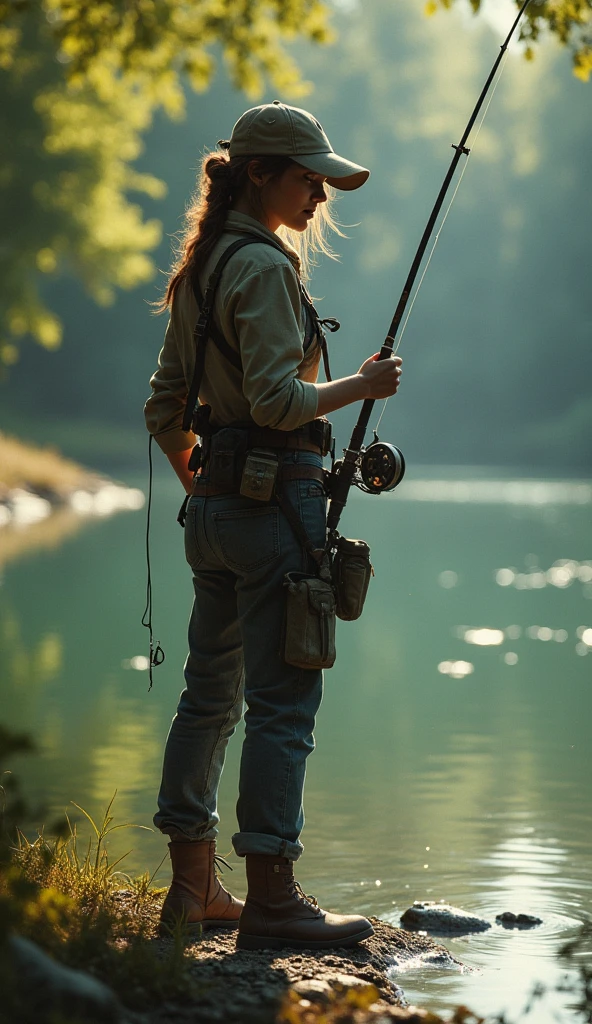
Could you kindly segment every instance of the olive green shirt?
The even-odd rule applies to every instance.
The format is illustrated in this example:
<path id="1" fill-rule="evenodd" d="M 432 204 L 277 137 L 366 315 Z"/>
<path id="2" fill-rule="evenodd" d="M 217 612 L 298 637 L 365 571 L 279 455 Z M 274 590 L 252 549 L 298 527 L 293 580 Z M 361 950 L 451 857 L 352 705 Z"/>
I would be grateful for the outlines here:
<path id="1" fill-rule="evenodd" d="M 223 270 L 214 302 L 214 319 L 229 344 L 240 354 L 242 370 L 232 365 L 210 338 L 207 343 L 204 373 L 199 399 L 212 407 L 211 421 L 216 427 L 252 419 L 258 425 L 291 431 L 315 418 L 317 407 L 317 391 L 314 384 L 317 378 L 320 356 L 319 343 L 311 343 L 305 355 L 303 347 L 307 319 L 298 284 L 299 257 L 286 243 L 256 220 L 246 215 L 230 211 L 222 234 L 200 276 L 202 290 L 223 251 L 246 232 L 281 243 L 285 253 L 263 243 L 251 243 L 234 254 Z M 187 276 L 178 285 L 172 302 L 170 319 L 156 370 L 150 382 L 152 393 L 145 405 L 146 426 L 165 454 L 183 451 L 195 445 L 195 434 L 182 430 L 183 413 L 195 366 L 195 344 L 193 332 L 200 312 Z"/>

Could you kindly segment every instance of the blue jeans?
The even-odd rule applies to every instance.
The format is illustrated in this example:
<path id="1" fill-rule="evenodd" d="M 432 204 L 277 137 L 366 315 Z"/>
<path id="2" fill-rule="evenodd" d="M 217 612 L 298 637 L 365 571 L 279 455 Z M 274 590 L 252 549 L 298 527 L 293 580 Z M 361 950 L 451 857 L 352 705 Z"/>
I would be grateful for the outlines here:
<path id="1" fill-rule="evenodd" d="M 282 640 L 285 600 L 283 584 L 285 572 L 311 569 L 307 558 L 279 506 L 234 495 L 190 498 L 185 529 L 185 552 L 193 573 L 195 597 L 189 627 L 189 653 L 184 669 L 185 685 L 167 740 L 155 825 L 173 839 L 210 840 L 218 834 L 217 794 L 227 746 L 246 705 L 237 812 L 239 830 L 231 839 L 239 857 L 249 853 L 280 854 L 296 861 L 303 849 L 299 837 L 304 823 L 303 802 L 306 757 L 314 749 L 313 726 L 322 695 L 322 671 L 292 667 L 283 660 Z M 285 493 L 300 516 L 315 548 L 325 544 L 326 500 L 321 484 L 308 480 L 291 480 L 284 485 Z M 321 465 L 320 455 L 292 450 L 284 455 L 285 464 Z"/>

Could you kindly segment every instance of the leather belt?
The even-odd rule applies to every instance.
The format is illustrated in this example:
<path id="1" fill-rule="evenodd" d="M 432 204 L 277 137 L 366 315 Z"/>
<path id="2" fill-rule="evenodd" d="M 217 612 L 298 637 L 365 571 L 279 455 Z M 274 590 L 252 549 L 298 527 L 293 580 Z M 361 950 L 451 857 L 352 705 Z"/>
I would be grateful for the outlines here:
<path id="1" fill-rule="evenodd" d="M 278 477 L 281 482 L 291 480 L 313 480 L 324 485 L 325 478 L 323 469 L 319 467 L 303 465 L 293 465 L 291 466 L 283 466 Z M 237 495 L 236 491 L 230 492 L 226 489 L 217 487 L 206 480 L 202 480 L 198 474 L 193 481 L 191 492 L 192 496 L 212 496 L 226 494 Z"/>
<path id="2" fill-rule="evenodd" d="M 248 436 L 248 448 L 278 448 L 283 449 L 288 448 L 320 454 L 321 450 L 320 446 L 313 443 L 305 434 L 293 433 L 287 433 L 283 431 L 266 428 L 257 429 L 249 429 Z"/>

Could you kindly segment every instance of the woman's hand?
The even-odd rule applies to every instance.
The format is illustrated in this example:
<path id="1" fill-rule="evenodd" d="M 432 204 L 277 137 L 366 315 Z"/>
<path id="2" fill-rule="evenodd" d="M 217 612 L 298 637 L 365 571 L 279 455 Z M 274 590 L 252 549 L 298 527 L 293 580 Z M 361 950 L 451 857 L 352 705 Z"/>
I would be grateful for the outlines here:
<path id="1" fill-rule="evenodd" d="M 381 360 L 377 359 L 380 354 L 376 353 L 364 362 L 356 374 L 326 383 L 316 384 L 318 399 L 316 416 L 322 416 L 360 400 L 369 399 L 383 399 L 395 394 L 398 388 L 401 374 L 402 359 L 396 356 Z"/>
<path id="2" fill-rule="evenodd" d="M 179 478 L 187 494 L 191 493 L 194 472 L 188 468 L 188 464 L 193 448 L 188 449 L 180 452 L 170 453 L 167 456 L 172 467 Z"/>
<path id="3" fill-rule="evenodd" d="M 400 383 L 402 360 L 400 356 L 393 356 L 379 361 L 379 353 L 376 353 L 363 363 L 358 372 L 366 384 L 367 390 L 366 398 L 374 400 L 387 398 L 395 394 Z"/>

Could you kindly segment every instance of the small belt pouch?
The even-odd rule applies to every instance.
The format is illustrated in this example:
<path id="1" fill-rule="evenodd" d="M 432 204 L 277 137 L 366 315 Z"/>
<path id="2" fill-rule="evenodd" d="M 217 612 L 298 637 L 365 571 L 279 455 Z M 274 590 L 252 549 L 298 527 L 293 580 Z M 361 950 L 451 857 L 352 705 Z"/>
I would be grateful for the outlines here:
<path id="1" fill-rule="evenodd" d="M 238 491 L 241 478 L 241 471 L 247 444 L 247 431 L 233 428 L 224 428 L 217 431 L 211 436 L 210 449 L 207 471 L 209 479 L 213 485 L 229 493 Z"/>
<path id="2" fill-rule="evenodd" d="M 309 425 L 309 436 L 312 443 L 318 445 L 321 451 L 323 457 L 330 453 L 332 449 L 332 423 L 323 417 L 313 420 Z"/>
<path id="3" fill-rule="evenodd" d="M 274 452 L 266 449 L 252 449 L 247 454 L 242 475 L 240 487 L 240 494 L 247 497 L 263 501 L 270 501 L 273 495 L 279 467 L 278 455 Z"/>
<path id="4" fill-rule="evenodd" d="M 317 577 L 298 572 L 287 573 L 284 579 L 287 594 L 286 609 L 284 658 L 287 663 L 301 668 L 312 669 L 331 668 L 335 661 L 335 598 L 331 584 Z"/>
<path id="5" fill-rule="evenodd" d="M 368 544 L 362 540 L 354 540 L 340 537 L 333 557 L 332 570 L 332 578 L 336 601 L 336 615 L 343 620 L 350 621 L 359 618 L 362 613 L 370 579 L 373 574 L 373 568 L 370 562 L 370 550 Z"/>
<path id="6" fill-rule="evenodd" d="M 192 449 L 188 464 L 188 469 L 196 473 L 199 469 L 201 465 L 203 453 L 203 449 L 201 444 L 197 442 Z"/>

